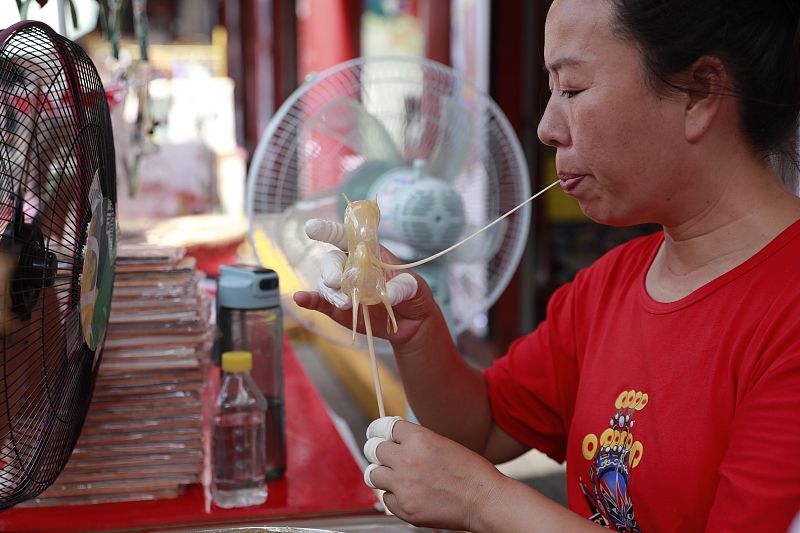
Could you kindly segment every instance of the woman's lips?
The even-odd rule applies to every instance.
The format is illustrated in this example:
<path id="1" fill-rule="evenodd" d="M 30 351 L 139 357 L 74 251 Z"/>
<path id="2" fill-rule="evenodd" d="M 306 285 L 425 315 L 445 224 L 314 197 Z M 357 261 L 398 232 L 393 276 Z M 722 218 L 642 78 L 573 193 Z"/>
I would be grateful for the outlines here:
<path id="1" fill-rule="evenodd" d="M 586 175 L 562 173 L 559 173 L 560 186 L 564 192 L 569 193 L 575 189 L 583 179 Z"/>

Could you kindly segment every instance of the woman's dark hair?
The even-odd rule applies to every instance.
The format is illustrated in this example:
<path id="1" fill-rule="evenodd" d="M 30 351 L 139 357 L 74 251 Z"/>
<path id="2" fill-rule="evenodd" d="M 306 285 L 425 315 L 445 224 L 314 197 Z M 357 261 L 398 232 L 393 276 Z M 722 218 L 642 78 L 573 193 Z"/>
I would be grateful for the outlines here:
<path id="1" fill-rule="evenodd" d="M 619 37 L 636 42 L 641 50 L 650 79 L 663 87 L 681 88 L 677 77 L 703 55 L 716 56 L 722 61 L 732 79 L 734 93 L 739 102 L 744 131 L 754 148 L 765 154 L 785 153 L 795 160 L 798 119 L 800 112 L 800 0 L 610 0 L 613 7 L 612 28 Z"/>

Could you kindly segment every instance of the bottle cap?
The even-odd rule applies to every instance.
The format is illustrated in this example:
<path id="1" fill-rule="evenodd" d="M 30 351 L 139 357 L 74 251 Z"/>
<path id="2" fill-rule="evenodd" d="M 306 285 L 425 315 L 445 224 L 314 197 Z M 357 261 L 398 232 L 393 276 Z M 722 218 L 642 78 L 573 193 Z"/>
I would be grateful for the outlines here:
<path id="1" fill-rule="evenodd" d="M 236 309 L 264 309 L 278 307 L 280 303 L 280 294 L 278 276 L 274 270 L 257 266 L 247 265 L 222 265 L 220 269 L 217 298 L 221 307 Z"/>
<path id="2" fill-rule="evenodd" d="M 249 371 L 252 367 L 252 353 L 247 351 L 229 351 L 223 353 L 221 362 L 222 370 L 225 372 L 233 373 Z"/>

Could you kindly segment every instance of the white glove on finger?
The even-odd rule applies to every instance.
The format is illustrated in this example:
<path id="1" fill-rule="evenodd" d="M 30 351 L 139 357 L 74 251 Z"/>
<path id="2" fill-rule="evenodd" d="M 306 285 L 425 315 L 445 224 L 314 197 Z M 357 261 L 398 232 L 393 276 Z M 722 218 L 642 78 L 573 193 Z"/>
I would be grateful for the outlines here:
<path id="1" fill-rule="evenodd" d="M 340 290 L 342 273 L 347 256 L 343 251 L 337 250 L 331 250 L 322 256 L 320 263 L 320 277 L 317 283 L 317 290 L 324 299 L 336 307 L 343 310 L 350 309 L 352 305 L 350 297 Z"/>
<path id="2" fill-rule="evenodd" d="M 322 219 L 310 219 L 306 221 L 304 228 L 307 236 L 313 240 L 332 244 L 342 250 L 347 250 L 347 240 L 344 225 L 338 222 Z"/>
<path id="3" fill-rule="evenodd" d="M 418 288 L 418 284 L 416 278 L 407 272 L 400 274 L 389 280 L 386 285 L 387 295 L 392 306 L 394 306 L 415 296 Z"/>
<path id="4" fill-rule="evenodd" d="M 318 281 L 317 291 L 327 301 L 339 309 L 346 310 L 352 307 L 351 297 L 340 290 L 341 282 L 341 267 L 335 266 L 339 260 L 333 258 L 335 250 L 324 256 L 321 265 L 321 275 Z M 418 287 L 416 278 L 406 272 L 389 280 L 385 286 L 391 307 L 411 298 L 416 294 Z M 343 252 L 337 252 L 343 256 Z"/>
<path id="5" fill-rule="evenodd" d="M 371 480 L 371 472 L 383 465 L 377 457 L 377 447 L 384 442 L 396 442 L 393 438 L 393 430 L 396 423 L 404 418 L 397 416 L 385 416 L 372 421 L 366 431 L 367 440 L 364 446 L 364 454 L 369 463 L 364 472 L 364 480 L 366 485 L 373 489 L 377 488 Z"/>
<path id="6" fill-rule="evenodd" d="M 333 305 L 340 309 L 349 309 L 353 306 L 349 295 L 341 293 L 341 276 L 347 256 L 342 250 L 346 250 L 347 244 L 346 232 L 343 224 L 333 221 L 322 219 L 309 219 L 305 224 L 305 231 L 309 238 L 336 246 L 341 250 L 332 250 L 323 255 L 320 264 L 320 279 L 318 283 L 318 291 L 323 298 Z M 412 297 L 416 294 L 418 287 L 416 279 L 408 273 L 403 273 L 387 281 L 386 289 L 390 305 L 394 306 Z"/>
<path id="7" fill-rule="evenodd" d="M 342 291 L 328 287 L 321 278 L 318 280 L 317 291 L 321 297 L 339 309 L 346 310 L 352 308 L 352 303 L 350 297 L 343 293 Z"/>
<path id="8" fill-rule="evenodd" d="M 379 468 L 379 465 L 370 463 L 367 466 L 364 472 L 364 478 L 365 484 L 369 487 L 373 489 L 378 489 L 373 483 L 371 479 L 371 474 L 373 470 Z"/>
<path id="9" fill-rule="evenodd" d="M 324 254 L 320 262 L 320 277 L 321 283 L 330 288 L 337 290 L 341 288 L 341 282 L 342 274 L 347 257 L 344 251 L 337 250 L 331 250 Z"/>
<path id="10" fill-rule="evenodd" d="M 376 454 L 378 445 L 384 442 L 387 442 L 387 439 L 378 437 L 372 437 L 366 441 L 363 449 L 365 457 L 369 462 L 378 465 L 382 465 Z"/>
<path id="11" fill-rule="evenodd" d="M 374 420 L 370 423 L 367 429 L 366 434 L 368 441 L 375 438 L 394 442 L 393 431 L 395 424 L 404 418 L 397 416 L 385 416 Z M 366 453 L 366 444 L 365 446 L 365 455 Z"/>

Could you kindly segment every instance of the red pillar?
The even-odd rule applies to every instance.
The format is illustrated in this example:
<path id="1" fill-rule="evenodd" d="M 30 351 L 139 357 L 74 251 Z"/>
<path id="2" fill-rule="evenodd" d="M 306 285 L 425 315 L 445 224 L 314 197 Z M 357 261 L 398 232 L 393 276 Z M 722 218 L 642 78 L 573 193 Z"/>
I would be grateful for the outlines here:
<path id="1" fill-rule="evenodd" d="M 347 60 L 357 57 L 360 53 L 360 20 L 362 9 L 361 0 L 297 0 L 298 42 L 298 73 L 300 81 L 310 73 L 320 71 Z"/>
<path id="2" fill-rule="evenodd" d="M 302 82 L 308 74 L 320 72 L 360 55 L 360 21 L 363 9 L 361 0 L 299 0 L 297 4 L 298 44 L 297 52 L 298 68 L 298 80 Z M 300 157 L 305 157 L 306 153 L 338 154 L 334 157 L 312 158 L 300 166 L 305 169 L 300 178 L 300 189 L 306 192 L 315 192 L 339 187 L 342 175 L 341 159 L 346 153 L 339 140 L 316 132 L 309 132 L 299 141 L 309 145 L 300 149 Z M 305 117 L 311 117 L 336 96 L 349 96 L 358 99 L 361 94 L 331 94 L 332 87 L 329 83 L 326 87 L 315 88 L 307 93 L 302 104 Z"/>
<path id="3" fill-rule="evenodd" d="M 451 2 L 442 0 L 427 0 L 418 7 L 425 29 L 425 54 L 428 59 L 434 60 L 447 65 L 451 64 L 450 48 L 451 28 Z"/>
<path id="4" fill-rule="evenodd" d="M 522 98 L 529 98 L 531 95 L 524 95 L 521 71 L 522 65 L 522 51 L 524 24 L 524 15 L 523 0 L 506 0 L 492 4 L 491 46 L 490 65 L 490 89 L 491 95 L 507 117 L 516 134 L 520 135 L 523 128 L 523 119 Z M 520 312 L 523 302 L 533 295 L 522 294 L 523 286 L 521 269 L 525 268 L 524 261 L 518 268 L 505 290 L 490 310 L 490 337 L 498 353 L 504 353 L 511 341 L 520 336 Z"/>

